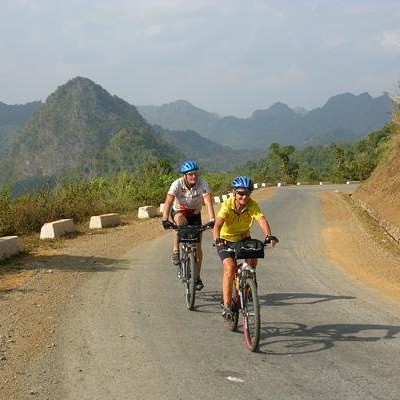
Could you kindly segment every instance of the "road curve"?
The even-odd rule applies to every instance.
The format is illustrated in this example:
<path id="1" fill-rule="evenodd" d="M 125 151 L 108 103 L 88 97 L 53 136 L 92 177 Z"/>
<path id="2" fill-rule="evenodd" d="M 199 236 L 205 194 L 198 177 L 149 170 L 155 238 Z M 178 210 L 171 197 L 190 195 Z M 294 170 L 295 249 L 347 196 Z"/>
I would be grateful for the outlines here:
<path id="1" fill-rule="evenodd" d="M 204 233 L 204 255 L 203 278 L 205 287 L 196 300 L 196 311 L 186 311 L 182 289 L 169 260 L 172 233 L 168 233 L 125 255 L 123 263 L 109 266 L 109 272 L 94 274 L 66 306 L 55 335 L 55 350 L 50 357 L 36 366 L 36 374 L 46 370 L 49 375 L 42 399 L 82 400 L 167 399 L 230 399 L 398 399 L 400 386 L 400 310 L 376 296 L 373 292 L 347 277 L 324 257 L 321 233 L 325 226 L 318 191 L 349 190 L 348 185 L 332 186 L 281 187 L 273 198 L 260 203 L 281 243 L 259 263 L 258 276 L 262 323 L 262 334 L 259 354 L 246 351 L 242 333 L 231 333 L 224 327 L 219 304 L 221 269 L 209 232 Z M 252 236 L 258 237 L 259 231 L 255 229 Z"/>

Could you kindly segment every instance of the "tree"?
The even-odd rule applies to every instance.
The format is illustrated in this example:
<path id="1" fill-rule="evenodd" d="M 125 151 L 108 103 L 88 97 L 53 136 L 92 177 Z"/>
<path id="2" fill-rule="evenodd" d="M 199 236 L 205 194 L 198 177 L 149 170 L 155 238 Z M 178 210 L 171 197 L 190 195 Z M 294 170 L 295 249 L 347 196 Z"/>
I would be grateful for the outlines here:
<path id="1" fill-rule="evenodd" d="M 291 157 L 295 151 L 294 146 L 286 146 L 280 147 L 279 143 L 272 143 L 269 148 L 270 152 L 269 158 L 267 160 L 267 169 L 269 173 L 274 172 L 276 173 L 276 177 L 283 180 L 288 183 L 295 183 L 297 179 L 299 169 L 299 165 L 291 160 Z"/>
<path id="2" fill-rule="evenodd" d="M 347 169 L 345 152 L 343 148 L 343 147 L 333 144 L 332 147 L 335 157 L 335 162 L 333 168 L 332 175 L 334 182 L 339 183 L 343 183 L 347 178 Z"/>

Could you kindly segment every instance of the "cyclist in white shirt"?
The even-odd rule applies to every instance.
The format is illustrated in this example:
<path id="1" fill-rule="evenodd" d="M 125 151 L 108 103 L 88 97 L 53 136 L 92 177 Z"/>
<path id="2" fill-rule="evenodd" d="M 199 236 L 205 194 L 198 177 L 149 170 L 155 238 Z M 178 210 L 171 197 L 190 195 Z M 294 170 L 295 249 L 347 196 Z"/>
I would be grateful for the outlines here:
<path id="1" fill-rule="evenodd" d="M 199 176 L 199 169 L 197 163 L 191 160 L 186 160 L 181 164 L 180 169 L 182 177 L 174 181 L 171 185 L 167 193 L 164 205 L 162 223 L 164 229 L 169 229 L 172 225 L 169 216 L 171 216 L 173 222 L 177 225 L 183 226 L 186 225 L 202 225 L 201 213 L 202 205 L 206 205 L 210 221 L 215 221 L 215 215 L 212 202 L 211 193 L 207 182 Z M 200 276 L 202 260 L 202 256 L 201 241 L 197 245 L 198 269 L 198 278 L 196 284 L 196 289 L 201 290 L 204 286 Z M 172 261 L 174 265 L 179 265 L 179 245 L 177 235 L 174 235 Z"/>

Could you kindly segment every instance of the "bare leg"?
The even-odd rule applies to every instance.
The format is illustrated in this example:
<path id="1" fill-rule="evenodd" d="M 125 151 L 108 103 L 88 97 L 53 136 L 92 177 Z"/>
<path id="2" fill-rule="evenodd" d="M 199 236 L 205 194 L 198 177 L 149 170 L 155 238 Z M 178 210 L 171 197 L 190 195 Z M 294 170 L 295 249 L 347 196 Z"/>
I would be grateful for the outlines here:
<path id="1" fill-rule="evenodd" d="M 186 217 L 182 214 L 181 213 L 177 213 L 176 215 L 175 213 L 174 219 L 173 219 L 176 225 L 183 226 L 187 225 L 187 221 Z M 176 233 L 175 232 L 173 246 L 173 251 L 178 253 L 179 249 L 178 234 Z"/>
<path id="2" fill-rule="evenodd" d="M 227 258 L 223 260 L 223 281 L 222 285 L 223 293 L 223 299 L 224 305 L 230 305 L 232 296 L 232 287 L 235 273 L 236 269 L 236 261 L 232 258 Z"/>

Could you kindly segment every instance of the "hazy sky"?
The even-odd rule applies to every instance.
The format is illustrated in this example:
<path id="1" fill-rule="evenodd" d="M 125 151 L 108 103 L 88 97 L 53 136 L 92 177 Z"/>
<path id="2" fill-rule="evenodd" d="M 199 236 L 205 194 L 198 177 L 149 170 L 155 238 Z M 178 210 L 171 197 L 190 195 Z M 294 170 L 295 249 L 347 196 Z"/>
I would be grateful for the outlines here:
<path id="1" fill-rule="evenodd" d="M 76 76 L 87 77 L 110 92 L 134 105 L 159 105 L 180 99 L 187 100 L 197 107 L 226 116 L 248 117 L 255 110 L 268 108 L 278 100 L 294 107 L 300 106 L 310 109 L 322 106 L 330 96 L 346 92 L 357 94 L 367 91 L 374 97 L 386 92 L 397 96 L 400 77 L 400 5 L 399 0 L 161 0 L 0 0 L 0 101 L 9 104 L 21 104 L 36 100 L 44 100 L 60 86 Z"/>

